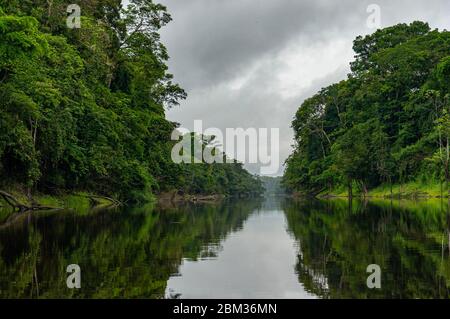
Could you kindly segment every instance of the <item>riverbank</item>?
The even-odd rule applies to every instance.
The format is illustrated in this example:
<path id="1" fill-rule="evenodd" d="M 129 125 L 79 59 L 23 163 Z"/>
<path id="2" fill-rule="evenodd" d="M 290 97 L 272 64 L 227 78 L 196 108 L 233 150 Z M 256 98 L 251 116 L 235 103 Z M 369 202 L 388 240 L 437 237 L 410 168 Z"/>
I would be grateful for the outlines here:
<path id="1" fill-rule="evenodd" d="M 119 201 L 113 198 L 82 191 L 73 193 L 69 192 L 62 192 L 56 195 L 52 195 L 40 193 L 34 193 L 31 197 L 26 195 L 26 191 L 21 187 L 10 187 L 2 190 L 11 198 L 12 204 L 19 203 L 16 207 L 12 206 L 4 197 L 0 196 L 0 223 L 6 220 L 17 211 L 46 210 L 59 210 L 70 209 L 84 212 L 88 211 L 93 207 L 116 205 L 121 205 Z M 149 196 L 149 201 L 163 205 L 168 203 L 172 204 L 189 203 L 214 203 L 222 200 L 227 196 L 219 194 L 203 195 L 195 194 L 180 194 L 176 191 L 173 191 Z"/>
<path id="2" fill-rule="evenodd" d="M 449 196 L 445 184 L 433 183 L 428 183 L 408 182 L 410 183 L 398 184 L 393 184 L 392 187 L 387 184 L 379 185 L 381 186 L 369 190 L 365 195 L 361 190 L 353 188 L 353 196 L 356 197 L 383 198 L 417 199 L 420 198 L 448 198 Z M 321 192 L 317 197 L 321 198 L 338 197 L 348 197 L 348 189 L 344 187 L 337 188 Z"/>
<path id="3" fill-rule="evenodd" d="M 115 199 L 87 192 L 73 192 L 75 193 L 61 192 L 60 194 L 54 195 L 39 193 L 35 193 L 31 196 L 27 196 L 26 191 L 19 187 L 14 188 L 6 188 L 1 191 L 5 194 L 0 197 L 0 222 L 4 221 L 13 214 L 21 211 L 54 210 L 59 210 L 70 209 L 82 212 L 87 211 L 93 207 L 120 205 L 119 201 Z"/>

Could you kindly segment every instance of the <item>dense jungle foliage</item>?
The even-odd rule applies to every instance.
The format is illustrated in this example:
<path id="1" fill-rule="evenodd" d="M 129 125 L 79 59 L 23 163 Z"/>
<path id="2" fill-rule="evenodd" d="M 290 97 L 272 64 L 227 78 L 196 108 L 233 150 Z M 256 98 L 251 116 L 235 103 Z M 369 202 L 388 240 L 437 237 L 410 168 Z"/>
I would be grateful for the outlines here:
<path id="1" fill-rule="evenodd" d="M 410 24 L 401 24 L 376 31 L 370 35 L 356 38 L 353 48 L 356 53 L 348 79 L 324 88 L 314 96 L 306 100 L 297 111 L 293 124 L 295 135 L 295 150 L 287 161 L 284 183 L 290 190 L 303 193 L 315 194 L 345 186 L 351 197 L 353 188 L 365 194 L 371 189 L 381 185 L 400 184 L 418 180 L 424 183 L 438 183 L 448 190 L 449 175 L 450 106 L 449 102 L 450 84 L 450 31 L 431 30 L 428 24 L 416 21 Z"/>
<path id="2" fill-rule="evenodd" d="M 261 190 L 261 183 L 238 163 L 223 165 L 177 165 L 171 161 L 170 152 L 175 142 L 169 138 L 178 124 L 165 120 L 165 110 L 176 105 L 187 96 L 185 91 L 175 84 L 166 64 L 169 57 L 166 49 L 160 40 L 159 30 L 171 20 L 166 8 L 149 0 L 132 0 L 125 9 L 119 0 L 86 0 L 77 2 L 81 9 L 81 28 L 68 28 L 66 24 L 68 15 L 67 8 L 72 1 L 54 0 L 0 0 L 0 173 L 2 185 L 20 185 L 30 193 L 37 191 L 48 193 L 64 190 L 89 190 L 128 199 L 143 200 L 152 193 L 176 190 L 188 193 L 219 193 L 223 194 L 246 193 Z"/>

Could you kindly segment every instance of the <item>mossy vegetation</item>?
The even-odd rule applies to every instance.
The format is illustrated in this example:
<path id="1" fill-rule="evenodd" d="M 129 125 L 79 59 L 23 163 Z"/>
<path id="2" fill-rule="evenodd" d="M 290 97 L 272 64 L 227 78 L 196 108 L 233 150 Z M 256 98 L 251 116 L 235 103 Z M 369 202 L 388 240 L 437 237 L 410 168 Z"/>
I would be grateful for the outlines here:
<path id="1" fill-rule="evenodd" d="M 366 194 L 357 183 L 353 184 L 353 195 L 360 197 L 383 198 L 403 198 L 407 199 L 422 198 L 438 198 L 442 197 L 444 198 L 448 196 L 446 189 L 445 184 L 434 182 L 436 183 L 423 183 L 414 181 L 401 184 L 392 184 L 394 185 L 383 184 L 372 189 L 369 189 Z M 348 188 L 342 185 L 322 192 L 317 197 L 348 197 Z"/>

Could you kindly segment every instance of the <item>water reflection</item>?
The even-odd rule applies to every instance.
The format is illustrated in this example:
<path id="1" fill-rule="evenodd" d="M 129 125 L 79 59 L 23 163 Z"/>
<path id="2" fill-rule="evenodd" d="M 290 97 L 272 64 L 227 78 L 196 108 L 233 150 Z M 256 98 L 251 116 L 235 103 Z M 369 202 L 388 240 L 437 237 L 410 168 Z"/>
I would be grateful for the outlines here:
<path id="1" fill-rule="evenodd" d="M 0 298 L 217 298 L 311 298 L 450 298 L 449 204 L 438 200 L 420 202 L 394 201 L 348 202 L 344 200 L 320 201 L 305 201 L 277 200 L 272 198 L 263 203 L 259 201 L 230 201 L 216 204 L 183 205 L 175 207 L 147 207 L 106 210 L 33 214 L 21 216 L 12 224 L 0 227 Z M 366 285 L 366 266 L 373 263 L 380 265 L 382 270 L 382 289 L 369 290 Z M 66 265 L 79 264 L 82 271 L 82 288 L 70 290 L 66 285 Z"/>
<path id="2" fill-rule="evenodd" d="M 294 238 L 286 232 L 286 220 L 277 200 L 272 199 L 267 201 L 246 220 L 241 231 L 231 233 L 221 246 L 223 251 L 215 258 L 208 258 L 198 262 L 184 261 L 177 276 L 172 276 L 168 282 L 167 295 L 176 295 L 182 298 L 313 298 L 313 295 L 305 291 L 302 284 L 298 282 L 295 272 L 297 246 Z"/>
<path id="3" fill-rule="evenodd" d="M 236 231 L 240 229 L 247 218 L 261 203 L 241 201 L 219 205 L 182 206 L 174 208 L 147 208 L 100 211 L 94 214 L 64 213 L 30 216 L 11 226 L 0 230 L 0 298 L 28 298 L 32 297 L 49 298 L 163 298 L 165 294 L 166 284 L 171 274 L 176 273 L 183 257 L 193 260 L 209 255 L 216 255 L 217 251 L 205 250 L 207 243 L 209 248 L 215 243 L 220 243 L 230 231 Z M 82 272 L 82 288 L 70 290 L 66 286 L 67 274 L 65 270 L 68 264 L 79 264 Z"/>
<path id="4" fill-rule="evenodd" d="M 433 200 L 421 202 L 393 201 L 353 202 L 351 206 L 343 199 L 324 202 L 285 202 L 284 210 L 288 220 L 289 230 L 301 244 L 296 267 L 299 279 L 309 291 L 323 298 L 448 298 L 450 285 L 449 234 L 448 204 L 439 200 Z M 382 270 L 382 288 L 371 290 L 366 287 L 366 267 L 370 264 L 379 264 Z"/>

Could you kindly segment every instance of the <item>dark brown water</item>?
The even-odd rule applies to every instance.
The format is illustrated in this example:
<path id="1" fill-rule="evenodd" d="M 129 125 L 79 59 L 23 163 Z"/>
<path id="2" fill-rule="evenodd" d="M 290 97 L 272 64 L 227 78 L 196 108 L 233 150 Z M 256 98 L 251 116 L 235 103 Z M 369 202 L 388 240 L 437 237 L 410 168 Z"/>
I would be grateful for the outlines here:
<path id="1" fill-rule="evenodd" d="M 400 201 L 354 202 L 350 205 L 346 200 L 296 202 L 285 199 L 271 198 L 266 200 L 229 201 L 219 204 L 186 205 L 162 208 L 148 206 L 144 207 L 89 211 L 32 214 L 23 216 L 10 225 L 0 227 L 0 298 L 342 298 L 448 298 L 450 294 L 449 226 L 450 222 L 447 202 L 437 200 L 420 202 Z M 66 284 L 67 277 L 66 266 L 77 263 L 81 270 L 81 289 L 69 289 Z M 371 263 L 381 267 L 381 289 L 369 289 L 365 281 L 369 275 L 366 270 Z"/>

